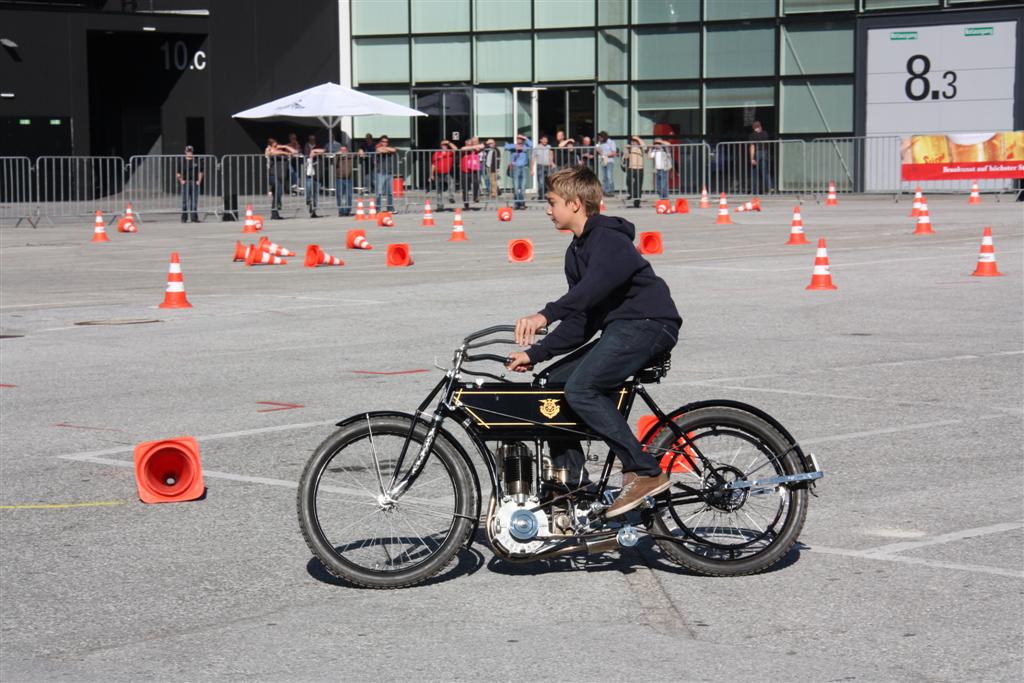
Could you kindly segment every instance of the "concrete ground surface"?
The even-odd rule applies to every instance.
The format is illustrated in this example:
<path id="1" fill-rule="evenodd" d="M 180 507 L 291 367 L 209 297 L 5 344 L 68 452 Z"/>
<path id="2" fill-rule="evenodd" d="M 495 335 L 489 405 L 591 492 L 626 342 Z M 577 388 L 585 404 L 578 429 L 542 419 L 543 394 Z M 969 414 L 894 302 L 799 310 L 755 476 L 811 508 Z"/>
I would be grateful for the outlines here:
<path id="1" fill-rule="evenodd" d="M 421 228 L 419 215 L 400 214 L 395 228 L 366 228 L 374 251 L 345 251 L 343 233 L 357 223 L 336 217 L 269 222 L 261 234 L 297 252 L 312 242 L 347 261 L 343 268 L 304 269 L 300 257 L 283 267 L 248 268 L 231 260 L 241 223 L 179 224 L 175 216 L 146 220 L 137 235 L 111 233 L 111 244 L 91 244 L 92 222 L 0 229 L 0 418 L 0 677 L 4 681 L 268 680 L 569 680 L 1020 681 L 1024 627 L 1024 205 L 987 196 L 979 207 L 960 196 L 930 199 L 934 236 L 914 236 L 908 201 L 842 196 L 839 206 L 802 205 L 808 246 L 787 246 L 793 198 L 768 198 L 761 213 L 733 214 L 733 226 L 714 225 L 714 209 L 660 217 L 651 209 L 608 209 L 664 237 L 665 253 L 648 257 L 670 286 L 685 321 L 672 372 L 652 393 L 664 408 L 706 398 L 731 398 L 765 408 L 818 456 L 825 471 L 797 548 L 772 571 L 744 578 L 708 579 L 676 568 L 650 543 L 600 556 L 510 566 L 478 541 L 430 583 L 394 592 L 354 589 L 329 576 L 303 543 L 295 515 L 295 487 L 305 461 L 338 419 L 371 409 L 412 410 L 431 387 L 463 334 L 534 311 L 566 289 L 561 267 L 566 238 L 535 207 L 499 224 L 493 211 L 465 212 L 467 243 L 448 243 L 452 213 L 436 213 L 437 228 Z M 204 500 L 160 506 L 138 502 L 131 460 L 134 443 L 180 435 L 199 439 L 208 494 Z M 171 251 L 179 251 L 190 310 L 160 310 Z M 819 236 L 826 237 L 836 291 L 807 291 Z M 1000 278 L 972 278 L 984 226 L 992 226 Z M 408 242 L 416 265 L 386 269 L 383 254 L 388 242 Z M 529 236 L 537 252 L 532 263 L 508 263 L 506 241 Z"/>

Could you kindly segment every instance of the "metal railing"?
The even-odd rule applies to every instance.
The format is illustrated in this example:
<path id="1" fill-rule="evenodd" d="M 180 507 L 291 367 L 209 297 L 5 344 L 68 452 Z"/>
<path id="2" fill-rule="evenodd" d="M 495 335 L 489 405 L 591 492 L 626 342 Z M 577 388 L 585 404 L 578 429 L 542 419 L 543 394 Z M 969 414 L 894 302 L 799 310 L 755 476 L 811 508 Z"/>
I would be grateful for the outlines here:
<path id="1" fill-rule="evenodd" d="M 725 192 L 729 195 L 765 195 L 772 193 L 803 195 L 807 189 L 806 150 L 803 140 L 774 140 L 761 142 L 723 142 L 716 145 L 709 165 L 714 181 L 709 190 L 713 193 Z"/>
<path id="2" fill-rule="evenodd" d="M 132 203 L 133 211 L 143 218 L 153 214 L 180 214 L 183 221 L 187 216 L 202 217 L 220 213 L 222 206 L 221 178 L 217 157 L 210 155 L 194 155 L 190 159 L 183 155 L 141 155 L 130 157 L 125 172 L 125 201 Z"/>
<path id="3" fill-rule="evenodd" d="M 35 194 L 33 199 L 43 215 L 51 217 L 65 217 L 88 216 L 98 210 L 106 214 L 123 211 L 125 200 L 123 195 L 124 161 L 121 157 L 92 157 L 44 156 L 38 158 L 35 165 Z"/>
<path id="4" fill-rule="evenodd" d="M 25 219 L 33 222 L 32 181 L 32 170 L 30 160 L 26 157 L 0 157 L 0 219 L 9 220 L 17 220 L 18 225 Z"/>

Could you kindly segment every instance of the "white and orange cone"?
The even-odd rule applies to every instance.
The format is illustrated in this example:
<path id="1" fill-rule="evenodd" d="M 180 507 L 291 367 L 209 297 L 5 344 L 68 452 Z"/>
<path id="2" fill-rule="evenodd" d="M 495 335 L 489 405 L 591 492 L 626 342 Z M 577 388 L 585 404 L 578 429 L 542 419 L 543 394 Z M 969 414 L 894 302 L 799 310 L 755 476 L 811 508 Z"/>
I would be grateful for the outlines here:
<path id="1" fill-rule="evenodd" d="M 95 213 L 94 230 L 94 234 L 91 242 L 109 242 L 110 240 L 105 231 L 105 222 L 102 216 L 102 212 L 98 210 Z"/>
<path id="2" fill-rule="evenodd" d="M 424 227 L 435 227 L 435 222 L 432 213 L 431 205 L 429 199 L 425 201 L 424 210 L 421 226 Z"/>
<path id="3" fill-rule="evenodd" d="M 242 234 L 248 234 L 257 232 L 259 228 L 253 214 L 252 203 L 246 205 L 246 208 Z"/>
<path id="4" fill-rule="evenodd" d="M 975 181 L 973 181 L 968 203 L 970 205 L 977 205 L 981 204 L 981 200 L 978 183 Z"/>
<path id="5" fill-rule="evenodd" d="M 725 192 L 721 192 L 717 217 L 716 224 L 732 224 L 732 222 L 729 213 L 728 205 Z"/>
<path id="6" fill-rule="evenodd" d="M 799 205 L 794 207 L 789 240 L 785 245 L 802 245 L 808 243 L 803 230 L 803 223 Z"/>
<path id="7" fill-rule="evenodd" d="M 117 228 L 119 232 L 126 233 L 137 233 L 138 229 L 130 201 L 127 205 L 124 216 L 118 220 Z"/>
<path id="8" fill-rule="evenodd" d="M 167 282 L 164 301 L 159 306 L 159 308 L 192 308 L 192 305 L 188 302 L 183 282 L 183 278 L 180 264 L 180 260 L 178 252 L 171 252 Z"/>
<path id="9" fill-rule="evenodd" d="M 1002 276 L 1005 274 L 1000 273 L 997 266 L 991 228 L 986 226 L 983 231 L 983 237 L 980 249 L 978 261 L 976 269 L 971 276 L 984 277 Z"/>
<path id="10" fill-rule="evenodd" d="M 346 248 L 351 249 L 372 250 L 373 246 L 366 239 L 364 230 L 349 230 L 346 235 Z"/>
<path id="11" fill-rule="evenodd" d="M 450 237 L 448 241 L 451 242 L 457 242 L 468 241 L 464 229 L 462 218 L 458 208 L 456 208 L 456 213 L 453 225 L 453 229 Z"/>
<path id="12" fill-rule="evenodd" d="M 600 200 L 599 209 L 599 213 L 604 213 L 606 210 L 605 204 L 603 199 Z"/>
<path id="13" fill-rule="evenodd" d="M 835 290 L 838 288 L 832 284 L 829 261 L 826 248 L 826 243 L 824 238 L 820 238 L 818 242 L 811 283 L 804 289 L 809 290 Z"/>
<path id="14" fill-rule="evenodd" d="M 834 181 L 829 181 L 829 184 L 827 198 L 825 204 L 827 206 L 833 206 L 838 205 L 837 197 L 836 192 L 836 186 Z"/>
<path id="15" fill-rule="evenodd" d="M 331 256 L 325 252 L 316 244 L 308 244 L 304 262 L 304 266 L 308 268 L 314 268 L 322 265 L 329 266 L 345 266 L 344 261 L 339 258 Z"/>
<path id="16" fill-rule="evenodd" d="M 245 261 L 247 266 L 262 265 L 286 265 L 288 261 L 281 257 L 273 255 L 256 247 L 249 251 Z"/>
<path id="17" fill-rule="evenodd" d="M 377 211 L 375 202 L 375 198 L 369 198 L 369 209 L 367 215 L 367 220 L 371 220 L 376 221 Z"/>
<path id="18" fill-rule="evenodd" d="M 917 185 L 915 192 L 911 213 L 910 212 L 910 217 L 918 217 L 920 214 L 921 203 L 923 197 L 921 187 Z"/>
<path id="19" fill-rule="evenodd" d="M 233 261 L 236 262 L 244 261 L 248 255 L 250 250 L 255 247 L 252 245 L 246 245 L 236 240 L 236 247 Z"/>
<path id="20" fill-rule="evenodd" d="M 357 207 L 355 215 L 355 221 L 362 221 L 367 220 L 364 210 L 363 200 L 361 198 L 357 200 Z"/>
<path id="21" fill-rule="evenodd" d="M 699 206 L 699 208 L 711 208 L 708 192 L 706 185 L 705 184 L 702 188 L 701 196 Z"/>
<path id="22" fill-rule="evenodd" d="M 922 203 L 915 230 L 912 234 L 916 235 L 923 234 L 935 234 L 931 224 L 927 201 L 926 198 L 922 198 Z"/>
<path id="23" fill-rule="evenodd" d="M 272 242 L 265 237 L 261 237 L 257 245 L 258 248 L 271 254 L 276 256 L 289 257 L 295 257 L 295 253 L 282 246 Z"/>

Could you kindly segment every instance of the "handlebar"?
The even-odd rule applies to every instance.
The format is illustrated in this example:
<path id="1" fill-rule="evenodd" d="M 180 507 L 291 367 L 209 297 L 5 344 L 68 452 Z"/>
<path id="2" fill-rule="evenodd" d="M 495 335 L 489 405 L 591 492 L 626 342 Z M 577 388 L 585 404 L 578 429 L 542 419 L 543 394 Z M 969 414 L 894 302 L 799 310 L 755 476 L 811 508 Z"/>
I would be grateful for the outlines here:
<path id="1" fill-rule="evenodd" d="M 468 344 L 472 341 L 492 334 L 506 332 L 515 332 L 515 325 L 495 325 L 472 333 L 464 338 L 464 344 Z M 546 328 L 541 328 L 535 333 L 539 336 L 543 336 L 547 332 Z"/>
<path id="2" fill-rule="evenodd" d="M 463 356 L 463 360 L 467 362 L 483 361 L 487 360 L 499 362 L 504 365 L 508 363 L 510 359 L 494 354 L 485 353 L 483 354 L 468 355 Z"/>

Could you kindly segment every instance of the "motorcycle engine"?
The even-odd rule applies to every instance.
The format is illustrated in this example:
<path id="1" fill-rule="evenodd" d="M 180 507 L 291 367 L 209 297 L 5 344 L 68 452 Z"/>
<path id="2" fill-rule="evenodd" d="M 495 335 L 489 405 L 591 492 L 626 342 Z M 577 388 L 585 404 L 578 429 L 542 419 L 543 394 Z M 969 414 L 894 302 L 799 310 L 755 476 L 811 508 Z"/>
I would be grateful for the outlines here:
<path id="1" fill-rule="evenodd" d="M 525 556 L 539 551 L 544 545 L 544 540 L 552 535 L 547 515 L 543 510 L 535 509 L 539 504 L 535 488 L 535 459 L 529 448 L 523 442 L 504 442 L 497 449 L 496 454 L 502 464 L 502 473 L 505 492 L 505 497 L 498 502 L 488 530 L 492 543 L 511 556 Z"/>

